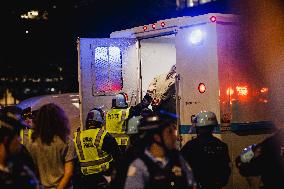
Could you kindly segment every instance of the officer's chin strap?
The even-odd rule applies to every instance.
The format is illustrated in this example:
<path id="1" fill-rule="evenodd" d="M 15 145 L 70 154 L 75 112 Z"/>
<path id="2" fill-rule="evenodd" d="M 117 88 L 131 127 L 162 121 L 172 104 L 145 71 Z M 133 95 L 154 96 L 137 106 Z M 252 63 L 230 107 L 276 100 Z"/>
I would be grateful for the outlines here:
<path id="1" fill-rule="evenodd" d="M 154 142 L 164 149 L 165 153 L 165 156 L 169 156 L 171 154 L 171 150 L 170 150 L 166 147 L 162 133 L 162 131 L 157 134 L 160 136 L 161 140 L 161 142 L 155 140 Z"/>

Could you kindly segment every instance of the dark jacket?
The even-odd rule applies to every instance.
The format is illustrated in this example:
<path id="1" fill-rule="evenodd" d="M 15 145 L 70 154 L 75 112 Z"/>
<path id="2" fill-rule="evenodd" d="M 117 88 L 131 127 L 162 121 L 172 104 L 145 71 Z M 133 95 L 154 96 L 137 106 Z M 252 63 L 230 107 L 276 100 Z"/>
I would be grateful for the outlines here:
<path id="1" fill-rule="evenodd" d="M 231 173 L 229 152 L 228 151 L 228 146 L 223 142 L 217 138 L 212 135 L 208 135 L 203 137 L 198 137 L 186 143 L 184 147 L 182 148 L 181 152 L 185 159 L 191 167 L 193 171 L 196 181 L 200 188 L 206 188 L 210 189 L 221 188 L 227 184 L 229 177 Z"/>
<path id="2" fill-rule="evenodd" d="M 255 147 L 254 151 L 258 151 L 249 163 L 241 163 L 239 156 L 236 160 L 237 165 L 239 169 L 240 174 L 244 176 L 255 176 L 260 175 L 262 180 L 263 185 L 263 189 L 280 189 L 284 188 L 284 128 L 275 133 L 273 136 L 269 137 Z"/>

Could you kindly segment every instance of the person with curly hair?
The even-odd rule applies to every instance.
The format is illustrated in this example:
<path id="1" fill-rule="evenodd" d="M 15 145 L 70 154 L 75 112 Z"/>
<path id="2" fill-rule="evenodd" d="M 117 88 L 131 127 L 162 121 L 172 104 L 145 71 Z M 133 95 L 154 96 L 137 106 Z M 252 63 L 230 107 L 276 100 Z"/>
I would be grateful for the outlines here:
<path id="1" fill-rule="evenodd" d="M 71 180 L 72 178 L 74 167 L 74 161 L 76 157 L 76 153 L 72 139 L 69 136 L 70 130 L 69 121 L 63 109 L 54 103 L 50 103 L 42 106 L 39 110 L 34 122 L 34 131 L 32 135 L 32 139 L 27 147 L 37 167 L 39 175 L 40 180 L 42 184 L 45 188 L 55 189 L 61 189 L 65 188 L 72 189 L 73 187 Z"/>

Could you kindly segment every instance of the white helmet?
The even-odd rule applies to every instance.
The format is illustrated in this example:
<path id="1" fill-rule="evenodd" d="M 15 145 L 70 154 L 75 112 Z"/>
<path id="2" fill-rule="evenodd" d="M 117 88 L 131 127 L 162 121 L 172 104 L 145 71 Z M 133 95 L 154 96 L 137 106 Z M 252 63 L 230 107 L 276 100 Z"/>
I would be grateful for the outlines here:
<path id="1" fill-rule="evenodd" d="M 253 144 L 249 146 L 245 148 L 244 148 L 240 156 L 240 158 L 241 162 L 246 163 L 250 162 L 251 160 L 254 156 L 254 150 L 256 146 L 256 144 Z"/>
<path id="2" fill-rule="evenodd" d="M 88 123 L 89 121 L 89 123 L 94 122 L 99 122 L 103 124 L 104 122 L 104 114 L 102 110 L 98 108 L 95 108 L 90 111 L 89 112 L 87 116 L 86 122 Z"/>
<path id="3" fill-rule="evenodd" d="M 126 93 L 120 93 L 116 95 L 114 99 L 115 101 L 114 105 L 116 106 L 114 107 L 121 108 L 126 108 L 128 106 L 127 101 L 128 99 L 126 98 L 128 98 Z"/>
<path id="4" fill-rule="evenodd" d="M 134 134 L 138 134 L 138 126 L 140 123 L 140 119 L 143 117 L 139 116 L 134 116 L 130 118 L 127 123 L 127 129 L 126 134 L 130 134 L 128 135 Z"/>
<path id="5" fill-rule="evenodd" d="M 207 126 L 213 126 L 218 125 L 218 123 L 215 113 L 208 111 L 203 111 L 199 112 L 193 119 L 193 123 L 196 124 L 194 125 L 198 127 Z"/>

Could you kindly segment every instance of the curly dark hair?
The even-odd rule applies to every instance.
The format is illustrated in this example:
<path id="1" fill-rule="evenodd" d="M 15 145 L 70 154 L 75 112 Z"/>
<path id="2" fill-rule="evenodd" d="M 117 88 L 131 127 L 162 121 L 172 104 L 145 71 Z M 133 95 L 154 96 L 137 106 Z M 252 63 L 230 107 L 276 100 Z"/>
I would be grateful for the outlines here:
<path id="1" fill-rule="evenodd" d="M 54 136 L 59 136 L 65 143 L 70 133 L 70 127 L 68 118 L 65 113 L 64 110 L 57 105 L 53 103 L 48 103 L 50 104 L 43 105 L 39 110 L 35 119 L 34 124 L 34 131 L 32 135 L 32 139 L 33 141 L 37 138 L 39 137 L 41 139 L 42 143 L 49 145 L 53 140 Z"/>

